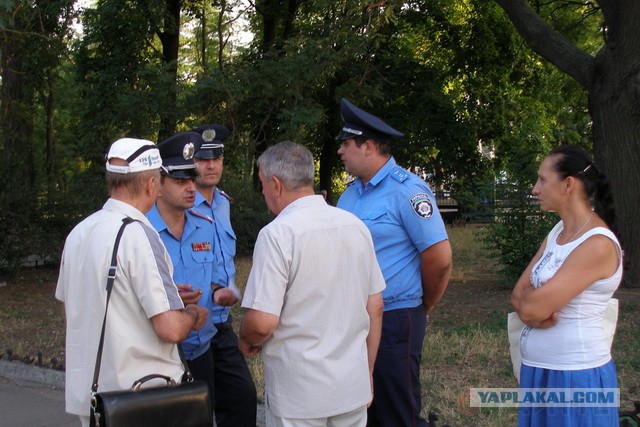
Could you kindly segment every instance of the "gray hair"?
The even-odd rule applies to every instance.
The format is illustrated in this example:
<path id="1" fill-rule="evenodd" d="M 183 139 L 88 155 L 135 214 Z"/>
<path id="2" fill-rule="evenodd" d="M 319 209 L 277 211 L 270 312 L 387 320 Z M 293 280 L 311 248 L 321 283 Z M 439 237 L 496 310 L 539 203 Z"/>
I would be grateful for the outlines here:
<path id="1" fill-rule="evenodd" d="M 108 192 L 111 197 L 116 190 L 124 189 L 133 197 L 141 196 L 146 182 L 150 177 L 155 176 L 160 180 L 160 169 L 154 169 L 145 171 L 124 174 L 107 171 L 105 173 L 105 178 Z"/>
<path id="2" fill-rule="evenodd" d="M 315 166 L 313 156 L 309 150 L 303 146 L 290 141 L 284 141 L 270 147 L 258 157 L 257 163 L 261 170 L 266 180 L 270 180 L 275 176 L 281 180 L 285 188 L 290 191 L 299 189 L 305 187 L 313 187 L 314 180 Z"/>

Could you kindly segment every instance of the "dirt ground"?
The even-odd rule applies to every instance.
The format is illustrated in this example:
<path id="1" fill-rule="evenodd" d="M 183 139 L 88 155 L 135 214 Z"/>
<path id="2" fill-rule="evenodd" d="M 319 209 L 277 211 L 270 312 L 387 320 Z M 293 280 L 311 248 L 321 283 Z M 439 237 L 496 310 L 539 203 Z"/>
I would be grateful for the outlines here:
<path id="1" fill-rule="evenodd" d="M 56 300 L 54 296 L 58 271 L 56 267 L 24 268 L 16 277 L 0 277 L 0 284 L 7 283 L 0 288 L 0 347 L 3 357 L 19 358 L 26 362 L 39 364 L 57 369 L 64 369 L 64 313 L 63 304 Z"/>

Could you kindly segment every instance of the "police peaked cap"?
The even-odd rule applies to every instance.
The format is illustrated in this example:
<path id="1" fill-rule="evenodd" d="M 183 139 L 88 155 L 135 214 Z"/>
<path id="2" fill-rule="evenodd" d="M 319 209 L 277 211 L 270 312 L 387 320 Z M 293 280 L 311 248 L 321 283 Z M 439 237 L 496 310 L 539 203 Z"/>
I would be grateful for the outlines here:
<path id="1" fill-rule="evenodd" d="M 381 142 L 387 143 L 394 137 L 403 137 L 403 133 L 393 128 L 379 118 L 361 109 L 354 105 L 346 99 L 342 97 L 341 102 L 341 115 L 344 121 L 344 125 L 340 133 L 337 135 L 336 140 L 344 140 L 359 137 L 369 138 Z"/>
<path id="2" fill-rule="evenodd" d="M 224 155 L 224 145 L 222 141 L 230 135 L 230 131 L 221 125 L 213 125 L 206 125 L 200 126 L 192 130 L 192 132 L 197 132 L 202 136 L 203 144 L 198 152 L 196 152 L 195 157 L 205 159 L 213 159 L 221 157 Z"/>
<path id="3" fill-rule="evenodd" d="M 195 152 L 200 149 L 203 142 L 199 133 L 193 132 L 183 132 L 166 139 L 159 143 L 158 146 L 162 160 L 162 173 L 176 179 L 188 179 L 198 177 L 197 166 L 193 160 Z"/>

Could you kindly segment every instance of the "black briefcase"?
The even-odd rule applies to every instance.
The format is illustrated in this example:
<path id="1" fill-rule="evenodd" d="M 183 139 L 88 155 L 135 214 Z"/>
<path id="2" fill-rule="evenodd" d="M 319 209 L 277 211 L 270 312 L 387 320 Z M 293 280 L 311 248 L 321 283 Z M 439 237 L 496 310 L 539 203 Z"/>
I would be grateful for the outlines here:
<path id="1" fill-rule="evenodd" d="M 212 426 L 212 413 L 210 405 L 208 385 L 203 381 L 196 381 L 177 383 L 169 377 L 161 375 L 149 375 L 135 382 L 131 389 L 97 393 L 92 397 L 91 414 L 91 425 L 97 427 L 152 427 L 162 426 L 199 427 Z M 142 384 L 154 378 L 160 378 L 166 380 L 166 386 L 141 389 Z"/>

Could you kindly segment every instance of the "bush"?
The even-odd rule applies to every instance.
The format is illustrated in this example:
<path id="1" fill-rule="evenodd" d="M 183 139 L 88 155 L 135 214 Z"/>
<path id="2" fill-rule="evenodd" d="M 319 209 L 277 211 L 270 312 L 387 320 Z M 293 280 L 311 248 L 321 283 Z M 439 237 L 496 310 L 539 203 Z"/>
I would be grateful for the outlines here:
<path id="1" fill-rule="evenodd" d="M 502 185 L 494 209 L 494 222 L 489 233 L 484 239 L 497 253 L 502 267 L 501 272 L 506 281 L 510 283 L 515 283 L 536 253 L 541 243 L 558 219 L 555 214 L 542 212 L 537 205 L 529 196 L 528 188 L 513 186 Z"/>
<path id="2" fill-rule="evenodd" d="M 6 197 L 2 197 L 0 201 L 0 269 L 5 272 L 11 275 L 15 274 L 26 260 L 29 255 L 34 254 L 40 249 L 40 228 L 38 224 L 33 224 L 33 218 L 37 216 L 33 214 L 32 203 L 19 203 Z"/>
<path id="3" fill-rule="evenodd" d="M 230 197 L 231 218 L 232 225 L 237 237 L 237 256 L 246 256 L 252 254 L 256 239 L 260 230 L 273 219 L 273 215 L 269 213 L 263 198 L 262 194 L 254 189 L 251 181 L 244 179 L 235 179 L 231 176 L 225 175 L 227 178 L 221 183 L 220 188 L 224 190 Z"/>
<path id="4" fill-rule="evenodd" d="M 55 263 L 59 261 L 66 236 L 74 226 L 87 216 L 98 209 L 106 199 L 104 180 L 101 174 L 88 170 L 74 177 L 67 188 L 56 190 L 49 194 L 43 193 L 39 195 L 34 191 L 26 191 L 24 195 L 19 192 L 2 191 L 0 195 L 0 269 L 10 274 L 16 273 L 29 257 L 35 256 L 38 262 Z"/>

